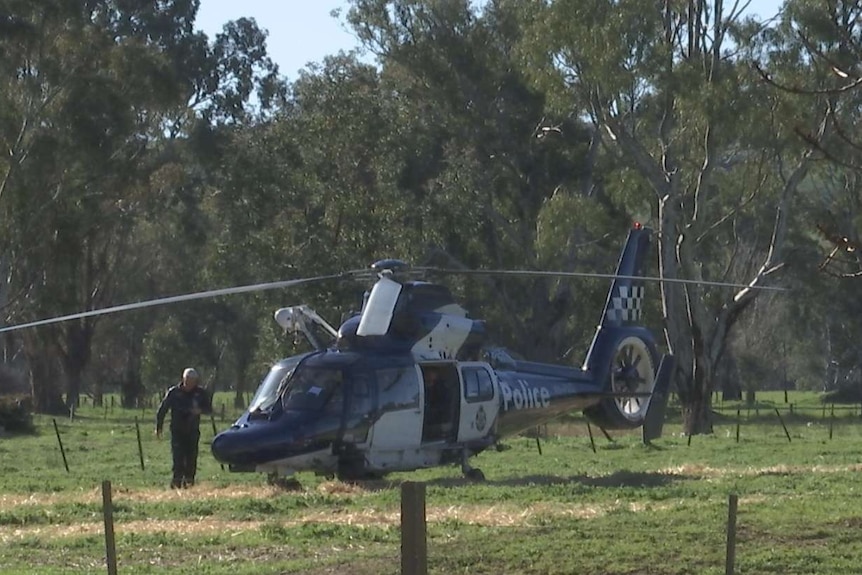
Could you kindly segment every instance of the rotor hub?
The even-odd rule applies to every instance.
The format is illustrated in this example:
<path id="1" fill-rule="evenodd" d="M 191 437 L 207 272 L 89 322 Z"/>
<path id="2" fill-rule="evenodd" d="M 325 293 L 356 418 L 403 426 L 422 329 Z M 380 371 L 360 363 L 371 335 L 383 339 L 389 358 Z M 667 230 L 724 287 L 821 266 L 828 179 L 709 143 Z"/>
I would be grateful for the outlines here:
<path id="1" fill-rule="evenodd" d="M 398 259 L 382 259 L 371 264 L 372 271 L 376 272 L 379 277 L 391 277 L 401 275 L 409 271 L 411 267 L 408 263 Z"/>

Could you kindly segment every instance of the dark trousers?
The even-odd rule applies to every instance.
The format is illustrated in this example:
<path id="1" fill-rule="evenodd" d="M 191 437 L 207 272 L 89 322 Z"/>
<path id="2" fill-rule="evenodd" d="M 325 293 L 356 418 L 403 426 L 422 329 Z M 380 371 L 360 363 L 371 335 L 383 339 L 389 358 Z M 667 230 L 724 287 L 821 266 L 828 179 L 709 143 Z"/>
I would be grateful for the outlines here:
<path id="1" fill-rule="evenodd" d="M 173 462 L 173 475 L 172 486 L 177 487 L 181 487 L 193 484 L 195 477 L 197 464 L 199 437 L 199 433 L 179 433 L 173 432 L 171 438 L 171 443 Z"/>

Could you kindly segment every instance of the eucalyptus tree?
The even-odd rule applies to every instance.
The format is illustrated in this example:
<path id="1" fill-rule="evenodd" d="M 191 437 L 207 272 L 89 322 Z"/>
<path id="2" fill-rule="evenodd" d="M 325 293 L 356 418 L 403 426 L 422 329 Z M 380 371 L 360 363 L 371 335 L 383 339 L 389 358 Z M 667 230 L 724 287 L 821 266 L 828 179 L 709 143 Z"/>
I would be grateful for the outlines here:
<path id="1" fill-rule="evenodd" d="M 2 246 L 8 260 L 10 304 L 6 308 L 6 320 L 22 321 L 110 305 L 118 298 L 144 298 L 166 283 L 152 275 L 159 269 L 147 256 L 153 237 L 173 238 L 178 246 L 190 243 L 195 225 L 160 231 L 159 227 L 172 221 L 171 212 L 187 223 L 194 222 L 197 182 L 194 168 L 184 175 L 183 149 L 200 131 L 201 123 L 247 119 L 243 105 L 254 87 L 266 83 L 261 102 L 279 93 L 268 72 L 261 34 L 252 21 L 233 23 L 213 44 L 193 27 L 199 1 L 144 2 L 134 5 L 108 0 L 74 3 L 40 0 L 10 3 L 1 23 L 9 33 L 0 38 L 3 75 L 0 86 L 0 138 L 5 152 L 0 163 L 0 216 L 3 220 Z M 67 385 L 67 404 L 76 404 L 99 318 L 84 318 L 25 335 L 30 354 L 50 365 L 59 357 Z M 33 390 L 40 408 L 56 406 L 60 391 L 57 377 L 35 377 Z"/>
<path id="2" fill-rule="evenodd" d="M 765 57 L 759 64 L 758 69 L 766 82 L 776 90 L 800 95 L 812 101 L 828 96 L 829 104 L 827 119 L 833 137 L 823 140 L 804 132 L 798 133 L 810 146 L 823 154 L 831 165 L 819 175 L 824 188 L 810 199 L 809 204 L 824 245 L 823 271 L 838 277 L 855 278 L 862 277 L 862 209 L 862 181 L 862 140 L 858 136 L 862 115 L 859 111 L 862 101 L 862 4 L 835 0 L 789 0 L 786 4 L 778 27 L 772 34 L 782 42 L 784 52 L 793 54 L 797 61 L 804 60 L 813 71 L 812 75 L 796 76 L 781 75 L 783 60 Z"/>
<path id="3" fill-rule="evenodd" d="M 602 210 L 601 186 L 591 180 L 591 131 L 577 118 L 554 122 L 545 121 L 545 95 L 531 85 L 516 52 L 525 28 L 515 3 L 487 2 L 480 9 L 468 1 L 410 1 L 354 0 L 348 18 L 365 47 L 378 58 L 383 79 L 397 103 L 399 138 L 403 169 L 397 185 L 414 203 L 413 221 L 421 233 L 431 262 L 448 266 L 538 269 L 595 269 L 614 248 L 590 241 L 616 227 L 623 235 L 618 212 Z M 469 308 L 487 318 L 499 340 L 535 358 L 558 359 L 588 340 L 590 330 L 574 322 L 592 319 L 601 303 L 598 285 L 544 280 L 461 280 L 449 279 L 465 296 Z"/>
<path id="4" fill-rule="evenodd" d="M 644 9 L 643 3 L 629 0 L 590 2 L 561 0 L 543 3 L 521 2 L 524 16 L 532 21 L 532 31 L 523 48 L 537 81 L 548 90 L 559 113 L 588 119 L 602 135 L 604 150 L 629 166 L 614 177 L 616 188 L 633 210 L 648 205 L 658 238 L 660 274 L 664 277 L 703 281 L 733 280 L 747 286 L 741 289 L 711 288 L 704 284 L 662 283 L 661 292 L 667 346 L 677 357 L 676 378 L 688 434 L 711 431 L 710 404 L 717 369 L 725 353 L 729 335 L 745 309 L 757 298 L 759 288 L 776 285 L 776 273 L 783 268 L 789 220 L 797 191 L 811 169 L 816 154 L 796 140 L 793 131 L 801 129 L 820 139 L 825 133 L 826 101 L 801 103 L 798 98 L 764 89 L 759 77 L 747 63 L 754 50 L 771 48 L 753 41 L 763 26 L 742 16 L 744 5 L 702 0 L 668 1 Z M 786 73 L 805 74 L 804 63 L 796 61 Z"/>
<path id="5" fill-rule="evenodd" d="M 3 37 L 2 134 L 4 153 L 0 211 L 4 222 L 4 254 L 10 258 L 10 292 L 19 295 L 7 309 L 7 318 L 19 320 L 101 306 L 110 300 L 113 286 L 110 278 L 119 270 L 130 244 L 128 232 L 141 193 L 141 161 L 149 145 L 142 126 L 148 110 L 162 106 L 170 97 L 171 66 L 166 54 L 176 47 L 177 36 L 190 29 L 194 11 L 187 1 L 161 10 L 154 6 L 141 7 L 136 14 L 120 11 L 110 2 L 67 3 L 44 0 L 10 5 L 6 22 L 15 21 L 17 33 Z M 67 402 L 77 403 L 82 373 L 87 363 L 96 320 L 87 319 L 44 330 L 28 339 L 59 353 L 68 383 Z M 34 390 L 40 407 L 59 394 L 59 390 Z M 35 380 L 34 385 L 49 386 L 49 382 Z"/>
<path id="6" fill-rule="evenodd" d="M 802 99 L 811 107 L 826 100 L 825 138 L 800 126 L 795 135 L 824 159 L 808 177 L 811 184 L 801 198 L 805 219 L 800 226 L 806 237 L 807 251 L 815 251 L 807 260 L 811 271 L 799 290 L 810 295 L 800 311 L 811 319 L 804 323 L 812 333 L 810 363 L 820 369 L 818 388 L 859 372 L 862 361 L 857 345 L 862 327 L 852 318 L 859 317 L 855 283 L 862 274 L 862 179 L 862 141 L 858 138 L 862 97 L 862 71 L 859 64 L 862 53 L 861 7 L 859 3 L 834 0 L 787 0 L 776 25 L 761 35 L 762 45 L 757 53 L 756 68 L 771 91 Z M 854 386 L 858 385 L 857 375 L 852 376 Z"/>

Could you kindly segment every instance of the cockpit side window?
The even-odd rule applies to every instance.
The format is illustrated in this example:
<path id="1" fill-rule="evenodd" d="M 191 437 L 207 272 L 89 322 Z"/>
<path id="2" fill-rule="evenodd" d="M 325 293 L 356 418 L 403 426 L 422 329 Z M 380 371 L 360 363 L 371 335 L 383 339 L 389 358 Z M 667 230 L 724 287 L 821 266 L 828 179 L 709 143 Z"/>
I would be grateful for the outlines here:
<path id="1" fill-rule="evenodd" d="M 319 368 L 300 366 L 295 372 L 284 393 L 283 402 L 284 409 L 291 410 L 319 411 L 335 398 L 342 398 L 341 389 L 343 376 L 341 369 Z"/>
<path id="2" fill-rule="evenodd" d="M 464 394 L 465 400 L 469 403 L 492 400 L 494 395 L 493 383 L 491 379 L 490 375 L 486 369 L 477 367 L 467 367 L 462 370 L 462 377 L 464 381 Z"/>
<path id="3" fill-rule="evenodd" d="M 415 367 L 411 366 L 381 369 L 376 371 L 377 384 L 379 392 L 379 403 L 381 411 L 390 411 L 414 408 L 419 408 L 419 379 Z"/>

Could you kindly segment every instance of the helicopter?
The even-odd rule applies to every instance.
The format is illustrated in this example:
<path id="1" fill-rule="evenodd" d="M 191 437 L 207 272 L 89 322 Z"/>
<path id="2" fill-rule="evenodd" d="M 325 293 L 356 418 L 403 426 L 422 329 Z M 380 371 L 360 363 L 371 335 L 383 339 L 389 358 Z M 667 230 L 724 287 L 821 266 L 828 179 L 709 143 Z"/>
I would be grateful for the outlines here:
<path id="1" fill-rule="evenodd" d="M 581 368 L 515 359 L 507 349 L 488 346 L 485 321 L 471 318 L 445 285 L 410 279 L 407 264 L 399 260 L 381 260 L 370 267 L 379 277 L 364 299 L 361 311 L 346 319 L 337 330 L 307 305 L 280 308 L 274 318 L 285 330 L 304 335 L 314 350 L 277 361 L 261 382 L 248 408 L 230 428 L 216 435 L 210 446 L 215 459 L 235 472 L 265 472 L 275 479 L 304 471 L 347 479 L 377 478 L 391 472 L 458 464 L 467 479 L 484 480 L 483 471 L 470 465 L 471 458 L 506 438 L 578 410 L 604 430 L 644 428 L 644 441 L 660 438 L 673 363 L 672 354 L 660 354 L 652 332 L 640 324 L 645 292 L 643 272 L 651 240 L 651 229 L 636 224 L 627 235 L 611 285 L 601 318 Z"/>
<path id="2" fill-rule="evenodd" d="M 380 260 L 369 268 L 326 275 L 204 291 L 120 305 L 0 328 L 0 333 L 88 317 L 207 298 L 354 278 L 377 277 L 359 312 L 347 318 L 337 329 L 306 304 L 278 309 L 273 318 L 284 330 L 303 335 L 314 350 L 276 361 L 261 381 L 247 409 L 229 428 L 215 435 L 210 446 L 214 458 L 233 472 L 266 472 L 273 482 L 302 471 L 349 480 L 377 478 L 391 472 L 458 464 L 468 480 L 483 481 L 484 472 L 469 465 L 472 457 L 510 437 L 578 410 L 604 431 L 642 427 L 645 443 L 660 438 L 674 361 L 672 354 L 660 354 L 653 333 L 641 323 L 646 281 L 701 283 L 692 280 L 645 277 L 644 273 L 653 231 L 635 222 L 628 233 L 614 274 L 504 270 L 456 270 L 430 267 L 414 269 L 398 259 Z M 445 285 L 411 278 L 411 272 L 607 278 L 612 281 L 599 323 L 581 368 L 522 360 L 504 348 L 490 346 L 485 321 L 471 318 Z"/>
<path id="3" fill-rule="evenodd" d="M 647 281 L 786 291 L 785 288 L 647 276 L 644 272 L 653 236 L 652 230 L 636 222 L 629 230 L 614 273 L 414 268 L 397 259 L 380 260 L 368 268 L 325 275 L 210 290 L 147 300 L 2 327 L 0 333 L 90 317 L 214 297 L 349 279 L 377 279 L 365 296 L 360 311 L 344 320 L 337 329 L 306 304 L 278 309 L 273 318 L 283 329 L 305 337 L 313 350 L 277 361 L 263 378 L 246 410 L 229 428 L 215 435 L 210 447 L 214 458 L 233 472 L 264 472 L 277 481 L 303 471 L 350 480 L 377 478 L 389 473 L 458 463 L 468 480 L 484 480 L 482 471 L 469 465 L 472 457 L 510 437 L 578 410 L 604 431 L 642 428 L 645 444 L 661 437 L 674 359 L 672 354 L 661 354 L 653 333 L 641 323 Z M 477 274 L 536 277 L 588 277 L 612 280 L 595 334 L 580 367 L 522 360 L 505 348 L 491 346 L 485 321 L 471 318 L 445 285 L 414 279 L 415 274 Z"/>

